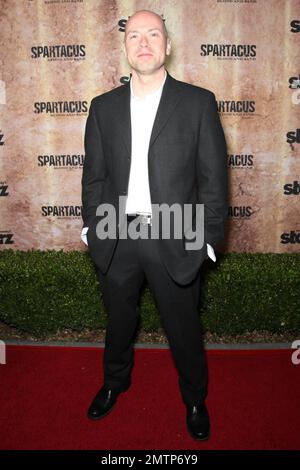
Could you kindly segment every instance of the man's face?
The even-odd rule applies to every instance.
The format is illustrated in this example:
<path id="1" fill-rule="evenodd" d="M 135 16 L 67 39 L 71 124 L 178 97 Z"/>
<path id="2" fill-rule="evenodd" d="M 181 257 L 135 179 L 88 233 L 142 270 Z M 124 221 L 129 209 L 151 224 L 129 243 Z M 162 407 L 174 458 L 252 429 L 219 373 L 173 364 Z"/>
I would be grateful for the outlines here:
<path id="1" fill-rule="evenodd" d="M 170 54 L 170 41 L 165 36 L 162 21 L 160 18 L 153 14 L 144 12 L 146 13 L 139 13 L 130 18 L 128 21 L 125 32 L 125 55 L 131 68 L 142 74 L 151 75 L 160 68 L 164 64 L 166 56 Z"/>

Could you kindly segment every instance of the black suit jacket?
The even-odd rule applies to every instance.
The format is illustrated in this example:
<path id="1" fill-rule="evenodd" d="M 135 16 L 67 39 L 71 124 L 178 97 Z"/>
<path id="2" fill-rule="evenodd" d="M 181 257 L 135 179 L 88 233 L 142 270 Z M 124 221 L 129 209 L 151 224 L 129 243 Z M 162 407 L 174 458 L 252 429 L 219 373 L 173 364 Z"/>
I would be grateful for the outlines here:
<path id="1" fill-rule="evenodd" d="M 167 76 L 156 115 L 149 144 L 148 163 L 151 204 L 181 204 L 192 204 L 194 216 L 197 202 L 204 204 L 204 245 L 199 250 L 186 250 L 185 239 L 158 239 L 158 243 L 162 261 L 173 279 L 180 284 L 187 284 L 193 279 L 207 255 L 206 242 L 214 247 L 224 239 L 224 224 L 227 217 L 227 155 L 225 138 L 219 117 L 214 93 L 206 89 L 176 80 L 167 71 Z M 100 203 L 111 203 L 119 212 L 119 196 L 127 194 L 130 170 L 131 148 L 130 82 L 92 99 L 85 129 L 85 158 L 82 179 L 83 226 L 89 226 L 87 237 L 91 258 L 104 274 L 108 270 L 117 240 L 117 238 L 99 239 L 96 234 L 96 225 L 100 218 L 95 212 Z M 122 229 L 121 223 L 117 232 Z"/>

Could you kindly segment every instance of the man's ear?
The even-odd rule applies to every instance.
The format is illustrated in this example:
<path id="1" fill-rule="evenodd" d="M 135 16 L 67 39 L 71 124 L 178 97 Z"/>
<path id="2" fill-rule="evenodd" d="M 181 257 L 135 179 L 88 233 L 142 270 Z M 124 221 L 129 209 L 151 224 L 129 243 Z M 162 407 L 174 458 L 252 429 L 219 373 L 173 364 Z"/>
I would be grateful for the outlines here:
<path id="1" fill-rule="evenodd" d="M 166 54 L 166 55 L 170 55 L 171 51 L 171 41 L 168 37 L 167 41 Z"/>

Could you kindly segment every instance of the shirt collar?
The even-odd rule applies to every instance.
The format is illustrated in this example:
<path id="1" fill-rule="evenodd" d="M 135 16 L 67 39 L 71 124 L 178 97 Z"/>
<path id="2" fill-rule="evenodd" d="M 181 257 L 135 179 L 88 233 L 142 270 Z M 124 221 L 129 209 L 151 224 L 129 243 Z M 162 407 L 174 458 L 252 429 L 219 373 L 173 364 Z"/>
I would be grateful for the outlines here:
<path id="1" fill-rule="evenodd" d="M 160 87 L 153 92 L 152 92 L 148 94 L 143 98 L 137 96 L 133 94 L 132 77 L 130 80 L 130 86 L 131 98 L 135 99 L 136 100 L 150 99 L 155 97 L 161 94 L 163 86 L 164 86 L 167 77 L 167 73 L 165 69 L 165 76 L 163 81 Z"/>

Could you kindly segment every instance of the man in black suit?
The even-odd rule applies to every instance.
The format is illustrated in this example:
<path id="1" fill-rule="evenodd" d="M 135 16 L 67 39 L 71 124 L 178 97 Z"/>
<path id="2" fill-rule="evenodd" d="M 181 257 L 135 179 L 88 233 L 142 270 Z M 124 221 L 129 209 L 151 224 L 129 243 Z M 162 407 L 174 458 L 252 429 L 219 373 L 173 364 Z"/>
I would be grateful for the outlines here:
<path id="1" fill-rule="evenodd" d="M 126 25 L 124 51 L 132 72 L 130 82 L 92 99 L 85 131 L 85 158 L 82 181 L 83 222 L 82 239 L 88 244 L 91 256 L 97 267 L 104 302 L 108 313 L 104 357 L 104 383 L 89 407 L 88 415 L 92 420 L 106 416 L 115 404 L 119 393 L 127 390 L 131 383 L 131 372 L 134 361 L 133 339 L 139 317 L 138 308 L 140 289 L 145 277 L 155 297 L 179 376 L 180 391 L 187 410 L 186 417 L 187 428 L 191 436 L 198 440 L 208 439 L 210 429 L 209 415 L 205 403 L 207 391 L 207 368 L 202 341 L 198 308 L 200 285 L 200 267 L 208 256 L 215 260 L 214 247 L 224 239 L 224 225 L 227 214 L 226 144 L 216 105 L 215 96 L 211 91 L 174 79 L 163 66 L 172 49 L 162 17 L 152 12 L 141 10 L 130 17 Z M 188 204 L 192 211 L 192 226 L 194 230 L 199 203 L 204 205 L 203 244 L 195 249 L 188 248 L 189 233 L 182 221 L 182 236 L 178 238 L 174 235 L 175 221 L 169 237 L 163 237 L 158 221 L 153 217 L 154 207 L 162 204 L 183 207 Z M 108 207 L 114 208 L 119 216 L 118 222 L 108 237 L 103 238 L 103 221 Z M 135 238 L 127 231 L 132 225 L 147 236 Z M 122 207 L 122 196 L 126 201 Z"/>

